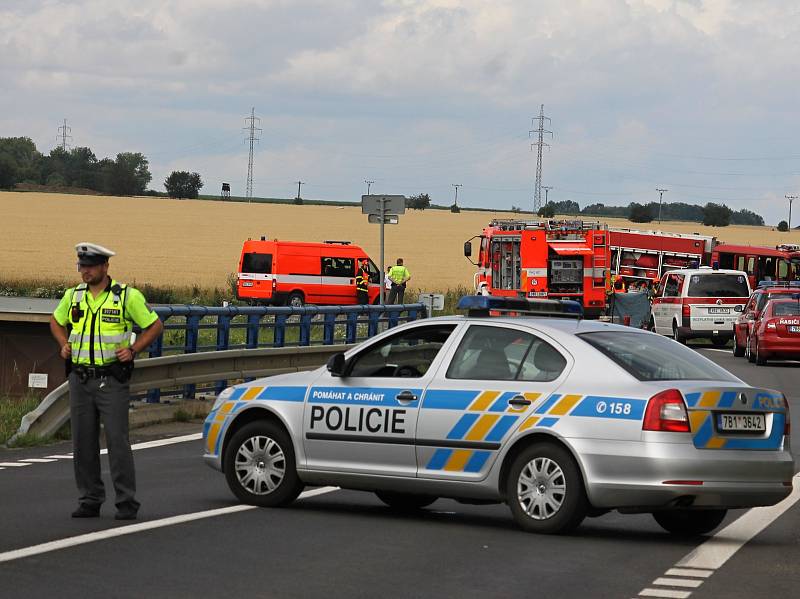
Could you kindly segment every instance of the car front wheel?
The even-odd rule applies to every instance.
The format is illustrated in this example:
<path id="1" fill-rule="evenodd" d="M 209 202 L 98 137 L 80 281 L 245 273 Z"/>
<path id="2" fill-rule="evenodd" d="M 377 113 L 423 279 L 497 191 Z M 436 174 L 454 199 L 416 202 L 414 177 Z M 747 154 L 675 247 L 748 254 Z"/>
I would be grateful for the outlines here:
<path id="1" fill-rule="evenodd" d="M 678 328 L 676 323 L 673 323 L 673 336 L 674 340 L 680 343 L 685 345 L 686 343 L 686 338 L 680 335 L 679 331 L 678 333 Z"/>
<path id="2" fill-rule="evenodd" d="M 523 451 L 514 461 L 510 469 L 506 483 L 506 498 L 513 516 L 518 525 L 526 531 L 545 534 L 559 534 L 569 532 L 578 526 L 587 514 L 589 506 L 580 469 L 573 458 L 566 449 L 552 443 L 543 442 L 533 445 Z"/>
<path id="3" fill-rule="evenodd" d="M 284 430 L 275 423 L 267 421 L 256 421 L 246 425 L 234 434 L 225 450 L 223 465 L 227 482 L 231 490 L 238 499 L 244 503 L 265 507 L 273 507 L 286 505 L 292 502 L 302 491 L 303 485 L 297 474 L 294 450 L 290 439 Z"/>
<path id="4" fill-rule="evenodd" d="M 724 519 L 727 513 L 727 509 L 693 510 L 679 510 L 674 510 L 654 512 L 653 516 L 657 523 L 668 532 L 678 535 L 689 536 L 704 534 L 712 531 L 718 527 Z"/>

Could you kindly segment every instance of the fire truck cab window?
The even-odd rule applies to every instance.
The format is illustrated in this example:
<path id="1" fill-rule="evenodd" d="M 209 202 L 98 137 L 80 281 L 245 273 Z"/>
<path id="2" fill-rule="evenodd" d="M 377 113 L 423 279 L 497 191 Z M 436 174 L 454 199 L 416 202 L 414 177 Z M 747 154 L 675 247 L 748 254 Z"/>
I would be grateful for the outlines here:
<path id="1" fill-rule="evenodd" d="M 497 380 L 551 381 L 558 377 L 566 365 L 566 361 L 560 353 L 547 343 L 531 334 L 508 328 L 479 325 L 472 325 L 463 337 L 447 371 L 446 377 L 450 379 Z"/>
<path id="2" fill-rule="evenodd" d="M 355 262 L 353 258 L 331 257 L 322 257 L 322 276 L 349 277 L 353 277 L 355 274 Z"/>
<path id="3" fill-rule="evenodd" d="M 245 273 L 264 274 L 271 274 L 272 270 L 272 254 L 252 253 L 246 253 L 243 257 L 241 272 Z"/>

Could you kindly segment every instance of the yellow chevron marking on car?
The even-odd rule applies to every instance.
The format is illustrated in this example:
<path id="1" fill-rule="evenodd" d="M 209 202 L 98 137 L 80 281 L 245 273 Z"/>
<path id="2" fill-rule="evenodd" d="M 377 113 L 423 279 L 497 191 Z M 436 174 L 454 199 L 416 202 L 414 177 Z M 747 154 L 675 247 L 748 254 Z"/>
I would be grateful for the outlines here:
<path id="1" fill-rule="evenodd" d="M 445 465 L 444 470 L 449 471 L 463 471 L 469 459 L 474 452 L 470 450 L 455 450 L 450 457 Z"/>
<path id="2" fill-rule="evenodd" d="M 710 412 L 706 411 L 690 411 L 689 416 L 691 427 L 691 431 L 695 432 L 699 430 L 705 421 L 708 416 L 709 416 Z"/>
<path id="3" fill-rule="evenodd" d="M 705 448 L 714 449 L 719 449 L 723 447 L 726 443 L 726 439 L 719 437 L 712 437 L 706 444 Z"/>
<path id="4" fill-rule="evenodd" d="M 243 394 L 240 400 L 245 401 L 253 399 L 258 396 L 258 395 L 265 387 L 251 387 Z"/>
<path id="5" fill-rule="evenodd" d="M 484 414 L 475 423 L 465 438 L 467 440 L 482 440 L 491 428 L 497 421 L 499 419 L 499 415 L 493 414 Z"/>
<path id="6" fill-rule="evenodd" d="M 214 453 L 216 445 L 217 438 L 221 429 L 221 425 L 217 423 L 213 423 L 210 428 L 208 433 L 207 440 L 207 448 L 209 453 Z"/>
<path id="7" fill-rule="evenodd" d="M 564 395 L 548 412 L 548 414 L 555 415 L 566 415 L 571 409 L 584 395 L 579 395 L 573 394 L 571 395 Z"/>
<path id="8" fill-rule="evenodd" d="M 710 392 L 705 392 L 698 403 L 698 407 L 716 407 L 718 404 L 721 397 L 721 391 L 712 391 Z"/>
<path id="9" fill-rule="evenodd" d="M 487 409 L 501 393 L 500 391 L 483 391 L 472 403 L 467 410 L 472 411 L 483 411 Z"/>
<path id="10" fill-rule="evenodd" d="M 522 424 L 519 429 L 520 432 L 528 429 L 534 427 L 536 423 L 540 420 L 540 416 L 531 416 L 525 420 Z"/>

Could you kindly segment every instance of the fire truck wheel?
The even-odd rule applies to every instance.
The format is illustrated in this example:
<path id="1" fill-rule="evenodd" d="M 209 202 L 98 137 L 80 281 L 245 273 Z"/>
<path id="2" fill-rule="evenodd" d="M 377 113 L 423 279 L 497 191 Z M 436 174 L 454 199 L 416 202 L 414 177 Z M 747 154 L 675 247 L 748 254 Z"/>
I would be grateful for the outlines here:
<path id="1" fill-rule="evenodd" d="M 686 339 L 679 334 L 677 324 L 673 322 L 673 336 L 674 340 L 680 343 L 685 345 L 686 343 Z"/>
<path id="2" fill-rule="evenodd" d="M 302 293 L 298 292 L 292 292 L 288 297 L 286 302 L 287 306 L 294 307 L 304 307 L 304 297 Z"/>

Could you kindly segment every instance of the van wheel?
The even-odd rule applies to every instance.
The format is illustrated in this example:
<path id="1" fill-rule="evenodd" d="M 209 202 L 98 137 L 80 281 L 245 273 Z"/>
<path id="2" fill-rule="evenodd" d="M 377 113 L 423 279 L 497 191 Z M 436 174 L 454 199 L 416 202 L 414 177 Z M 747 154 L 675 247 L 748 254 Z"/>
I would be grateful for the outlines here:
<path id="1" fill-rule="evenodd" d="M 560 534 L 569 532 L 578 526 L 587 514 L 589 506 L 580 469 L 568 451 L 557 445 L 547 442 L 541 442 L 530 446 L 519 454 L 510 468 L 506 482 L 506 498 L 514 519 L 521 528 L 529 532 L 545 534 Z"/>
<path id="2" fill-rule="evenodd" d="M 709 533 L 719 526 L 727 514 L 727 509 L 692 510 L 678 509 L 673 510 L 654 512 L 653 516 L 657 523 L 668 532 L 678 535 L 691 536 Z"/>
<path id="3" fill-rule="evenodd" d="M 299 308 L 304 306 L 304 297 L 302 293 L 298 292 L 291 292 L 287 299 L 286 305 L 290 307 L 295 307 Z"/>
<path id="4" fill-rule="evenodd" d="M 686 339 L 679 334 L 677 324 L 673 322 L 673 336 L 674 340 L 680 343 L 685 345 L 686 343 Z"/>

